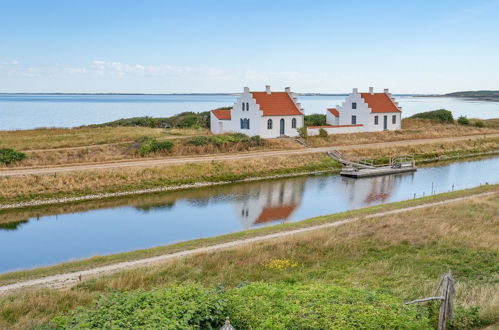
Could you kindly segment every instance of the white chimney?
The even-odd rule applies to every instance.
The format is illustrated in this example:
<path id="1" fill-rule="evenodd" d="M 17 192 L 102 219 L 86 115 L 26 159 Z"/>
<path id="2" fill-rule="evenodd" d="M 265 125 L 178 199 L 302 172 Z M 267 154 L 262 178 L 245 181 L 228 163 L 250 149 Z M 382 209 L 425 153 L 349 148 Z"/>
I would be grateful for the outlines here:
<path id="1" fill-rule="evenodd" d="M 249 87 L 244 87 L 244 93 L 249 93 L 250 89 L 249 91 Z"/>
<path id="2" fill-rule="evenodd" d="M 387 89 L 384 89 L 384 93 L 387 94 L 389 94 L 389 89 L 385 88 Z"/>
<path id="3" fill-rule="evenodd" d="M 286 87 L 285 90 L 285 92 L 290 93 L 291 91 L 290 87 Z"/>
<path id="4" fill-rule="evenodd" d="M 270 85 L 266 85 L 265 88 L 266 88 L 266 92 L 267 94 L 271 94 L 270 87 Z"/>
<path id="5" fill-rule="evenodd" d="M 353 88 L 352 93 L 357 94 L 358 94 L 358 88 Z"/>
<path id="6" fill-rule="evenodd" d="M 374 95 L 374 88 L 373 87 L 369 87 L 369 93 L 372 95 Z"/>

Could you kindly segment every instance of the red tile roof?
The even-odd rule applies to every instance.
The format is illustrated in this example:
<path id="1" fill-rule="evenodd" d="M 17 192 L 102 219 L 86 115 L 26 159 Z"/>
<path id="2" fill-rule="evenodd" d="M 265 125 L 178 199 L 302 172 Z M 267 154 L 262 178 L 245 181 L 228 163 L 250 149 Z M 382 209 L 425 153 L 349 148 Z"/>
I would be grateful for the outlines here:
<path id="1" fill-rule="evenodd" d="M 265 92 L 251 92 L 252 96 L 256 101 L 262 111 L 264 116 L 279 116 L 298 115 L 302 115 L 301 111 L 297 107 L 287 92 L 271 92 L 269 95 Z"/>
<path id="2" fill-rule="evenodd" d="M 326 110 L 328 111 L 333 115 L 336 117 L 339 117 L 339 111 L 338 113 L 337 109 L 333 108 L 330 108 Z"/>
<path id="3" fill-rule="evenodd" d="M 271 221 L 283 219 L 286 220 L 292 213 L 295 209 L 297 205 L 284 205 L 286 206 L 268 207 L 263 209 L 259 216 L 254 223 L 255 224 L 263 223 Z"/>
<path id="4" fill-rule="evenodd" d="M 372 94 L 368 93 L 361 93 L 361 97 L 364 99 L 368 106 L 372 111 L 370 112 L 376 113 L 399 112 L 401 112 L 388 95 L 384 93 L 376 93 Z"/>
<path id="5" fill-rule="evenodd" d="M 215 116 L 217 118 L 220 120 L 231 120 L 231 109 L 214 109 L 216 110 L 212 110 L 212 112 Z"/>

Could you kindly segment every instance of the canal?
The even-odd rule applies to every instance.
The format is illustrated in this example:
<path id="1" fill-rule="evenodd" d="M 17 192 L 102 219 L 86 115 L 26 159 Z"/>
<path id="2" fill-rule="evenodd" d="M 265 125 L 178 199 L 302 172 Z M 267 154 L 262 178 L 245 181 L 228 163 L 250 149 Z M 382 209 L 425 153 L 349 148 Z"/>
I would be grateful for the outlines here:
<path id="1" fill-rule="evenodd" d="M 337 175 L 317 175 L 256 182 L 235 184 L 192 190 L 129 197 L 116 200 L 108 200 L 27 210 L 7 211 L 0 213 L 0 273 L 49 265 L 96 255 L 103 255 L 140 249 L 200 238 L 208 237 L 286 222 L 299 221 L 307 218 L 380 204 L 409 199 L 426 195 L 473 187 L 483 184 L 499 184 L 499 157 L 450 163 L 421 168 L 414 173 L 359 179 L 344 178 Z"/>

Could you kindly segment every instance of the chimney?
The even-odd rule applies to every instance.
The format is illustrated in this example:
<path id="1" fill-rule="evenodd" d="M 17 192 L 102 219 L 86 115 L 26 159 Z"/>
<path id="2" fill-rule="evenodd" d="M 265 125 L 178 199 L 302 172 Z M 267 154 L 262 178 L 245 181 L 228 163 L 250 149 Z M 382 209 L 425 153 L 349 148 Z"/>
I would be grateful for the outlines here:
<path id="1" fill-rule="evenodd" d="M 353 88 L 352 93 L 357 94 L 358 94 L 358 88 Z"/>
<path id="2" fill-rule="evenodd" d="M 250 89 L 249 91 L 249 87 L 244 87 L 244 93 L 249 93 Z"/>
<path id="3" fill-rule="evenodd" d="M 285 90 L 285 92 L 290 93 L 291 91 L 290 87 L 286 87 Z"/>
<path id="4" fill-rule="evenodd" d="M 266 92 L 267 94 L 271 94 L 270 87 L 270 85 L 266 85 L 265 89 L 266 87 Z"/>
<path id="5" fill-rule="evenodd" d="M 389 94 L 389 89 L 385 88 L 387 89 L 384 89 L 384 93 L 387 94 Z"/>
<path id="6" fill-rule="evenodd" d="M 373 87 L 369 87 L 369 93 L 372 95 L 374 95 L 374 88 Z"/>

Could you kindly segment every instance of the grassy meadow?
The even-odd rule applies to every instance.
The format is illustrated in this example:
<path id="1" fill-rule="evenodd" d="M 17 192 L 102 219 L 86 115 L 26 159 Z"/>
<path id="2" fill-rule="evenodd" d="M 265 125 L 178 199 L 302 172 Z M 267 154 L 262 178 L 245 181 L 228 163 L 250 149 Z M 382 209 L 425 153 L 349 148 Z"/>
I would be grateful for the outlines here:
<path id="1" fill-rule="evenodd" d="M 408 211 L 402 213 L 367 219 L 344 225 L 252 244 L 221 251 L 202 254 L 142 268 L 133 269 L 86 281 L 71 289 L 32 289 L 0 297 L 0 328 L 27 328 L 46 324 L 56 316 L 72 315 L 70 311 L 79 306 L 84 308 L 82 313 L 86 315 L 95 314 L 95 308 L 90 307 L 96 299 L 114 299 L 116 293 L 125 292 L 125 302 L 136 301 L 134 292 L 140 292 L 141 299 L 153 299 L 159 290 L 167 290 L 172 285 L 190 286 L 194 284 L 206 288 L 225 288 L 231 294 L 239 294 L 237 287 L 265 285 L 272 287 L 284 284 L 286 288 L 321 287 L 325 290 L 366 290 L 375 294 L 385 295 L 401 306 L 404 301 L 431 296 L 442 274 L 451 268 L 456 282 L 456 314 L 455 329 L 480 328 L 499 323 L 499 300 L 497 296 L 499 273 L 499 194 L 477 197 L 461 202 Z M 340 220 L 349 217 L 377 212 L 486 191 L 497 191 L 497 186 L 488 186 L 385 205 L 328 216 L 209 239 L 211 243 L 315 224 Z M 427 312 L 431 307 L 423 305 L 424 316 L 431 318 Z M 0 277 L 4 281 L 10 282 L 14 278 L 5 278 L 8 274 Z M 126 309 L 130 314 L 134 307 L 129 304 Z M 200 239 L 197 244 L 207 244 Z"/>

